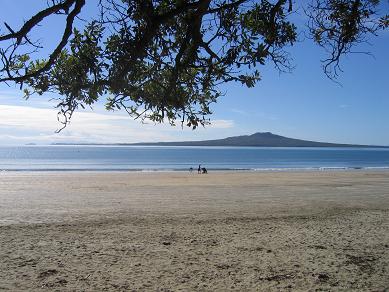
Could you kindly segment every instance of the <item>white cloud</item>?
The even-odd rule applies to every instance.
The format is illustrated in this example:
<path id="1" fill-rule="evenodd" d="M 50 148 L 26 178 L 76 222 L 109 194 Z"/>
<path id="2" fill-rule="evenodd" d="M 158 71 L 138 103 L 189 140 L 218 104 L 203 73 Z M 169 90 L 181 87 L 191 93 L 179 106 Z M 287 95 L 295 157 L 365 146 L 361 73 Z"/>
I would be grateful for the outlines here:
<path id="1" fill-rule="evenodd" d="M 211 128 L 220 129 L 225 129 L 234 127 L 234 121 L 232 120 L 211 120 L 211 124 L 210 126 Z"/>
<path id="2" fill-rule="evenodd" d="M 171 141 L 188 139 L 188 135 L 192 136 L 194 132 L 186 128 L 183 129 L 179 126 L 175 127 L 165 124 L 156 124 L 152 123 L 144 124 L 138 121 L 135 121 L 126 115 L 119 112 L 114 113 L 106 112 L 102 113 L 87 111 L 81 111 L 75 113 L 69 126 L 59 133 L 54 133 L 62 125 L 57 120 L 57 110 L 50 108 L 38 108 L 26 106 L 12 105 L 0 105 L 0 144 L 20 144 L 32 142 L 42 144 L 57 142 L 123 143 L 158 141 Z M 195 133 L 199 135 L 209 139 L 209 135 L 216 134 L 219 129 L 228 129 L 234 127 L 234 122 L 231 120 L 212 120 L 210 125 L 204 130 L 200 128 Z"/>

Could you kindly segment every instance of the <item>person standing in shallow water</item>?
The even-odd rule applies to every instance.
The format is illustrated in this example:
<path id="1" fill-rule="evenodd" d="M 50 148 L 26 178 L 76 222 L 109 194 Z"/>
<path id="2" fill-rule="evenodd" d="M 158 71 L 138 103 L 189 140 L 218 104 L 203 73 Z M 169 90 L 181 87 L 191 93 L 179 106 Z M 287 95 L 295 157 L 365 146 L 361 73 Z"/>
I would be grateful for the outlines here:
<path id="1" fill-rule="evenodd" d="M 198 174 L 201 174 L 201 164 L 199 164 L 198 169 Z"/>

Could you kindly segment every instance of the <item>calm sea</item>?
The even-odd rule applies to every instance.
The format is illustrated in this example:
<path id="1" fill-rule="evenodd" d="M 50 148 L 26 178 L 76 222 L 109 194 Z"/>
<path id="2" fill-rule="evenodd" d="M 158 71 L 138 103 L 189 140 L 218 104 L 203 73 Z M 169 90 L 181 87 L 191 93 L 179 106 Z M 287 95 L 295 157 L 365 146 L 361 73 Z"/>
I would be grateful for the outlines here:
<path id="1" fill-rule="evenodd" d="M 389 168 L 389 149 L 377 148 L 267 148 L 242 147 L 238 148 L 230 147 L 159 147 L 137 146 L 24 146 L 14 147 L 0 147 L 0 171 L 36 171 L 77 170 L 112 171 L 120 170 L 151 171 L 187 170 L 191 167 L 197 169 L 198 163 L 210 170 L 259 170 L 328 169 L 352 169 Z"/>

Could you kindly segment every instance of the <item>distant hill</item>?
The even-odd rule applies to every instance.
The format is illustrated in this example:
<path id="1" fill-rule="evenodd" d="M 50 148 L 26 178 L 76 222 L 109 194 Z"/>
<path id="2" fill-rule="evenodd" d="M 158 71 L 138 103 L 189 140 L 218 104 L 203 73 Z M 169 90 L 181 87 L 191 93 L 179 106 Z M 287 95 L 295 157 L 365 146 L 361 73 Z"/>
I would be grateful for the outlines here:
<path id="1" fill-rule="evenodd" d="M 104 144 L 84 143 L 77 144 L 67 143 L 54 143 L 54 145 L 109 145 L 124 146 L 128 145 L 149 146 L 219 146 L 252 147 L 376 147 L 387 148 L 388 146 L 361 145 L 349 144 L 342 144 L 323 142 L 310 141 L 291 138 L 286 137 L 274 134 L 270 132 L 265 132 L 261 133 L 259 132 L 254 134 L 230 137 L 222 139 L 211 140 L 195 141 L 169 142 L 158 142 L 136 143 L 127 144 L 127 143 Z"/>
<path id="2" fill-rule="evenodd" d="M 168 146 L 229 146 L 272 147 L 386 147 L 384 146 L 360 145 L 346 144 L 342 144 L 323 142 L 319 142 L 303 140 L 291 138 L 286 137 L 274 134 L 270 132 L 266 132 L 262 133 L 259 132 L 251 135 L 246 135 L 230 137 L 222 139 L 212 140 L 195 141 L 173 142 L 140 143 L 133 144 L 131 145 Z"/>

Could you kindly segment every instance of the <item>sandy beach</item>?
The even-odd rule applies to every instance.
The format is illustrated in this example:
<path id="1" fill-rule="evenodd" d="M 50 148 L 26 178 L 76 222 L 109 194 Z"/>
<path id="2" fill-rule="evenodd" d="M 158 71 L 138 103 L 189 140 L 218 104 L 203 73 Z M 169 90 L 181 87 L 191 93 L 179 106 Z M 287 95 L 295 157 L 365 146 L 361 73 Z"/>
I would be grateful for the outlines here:
<path id="1" fill-rule="evenodd" d="M 203 175 L 175 172 L 157 173 L 99 172 L 0 172 L 0 290 L 21 291 L 316 291 L 389 291 L 389 171 L 314 171 L 309 172 L 220 172 Z"/>

